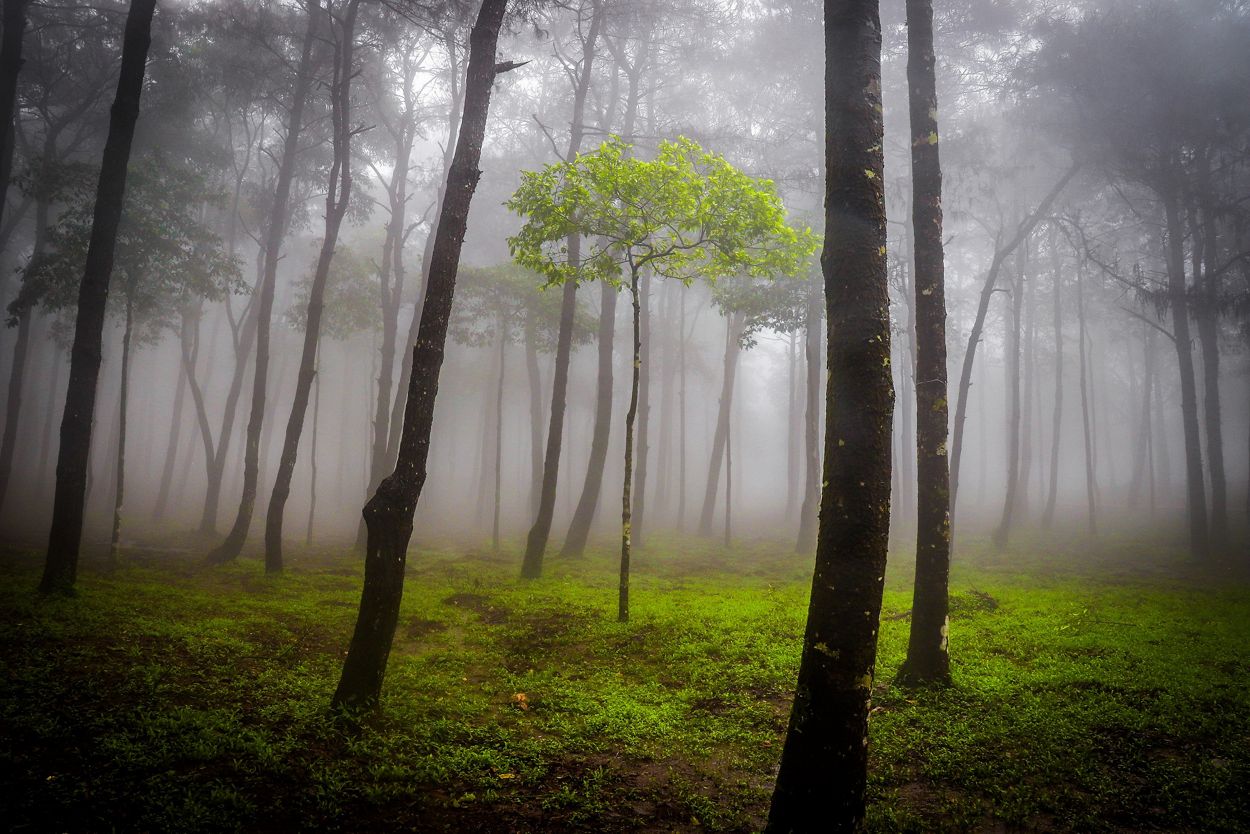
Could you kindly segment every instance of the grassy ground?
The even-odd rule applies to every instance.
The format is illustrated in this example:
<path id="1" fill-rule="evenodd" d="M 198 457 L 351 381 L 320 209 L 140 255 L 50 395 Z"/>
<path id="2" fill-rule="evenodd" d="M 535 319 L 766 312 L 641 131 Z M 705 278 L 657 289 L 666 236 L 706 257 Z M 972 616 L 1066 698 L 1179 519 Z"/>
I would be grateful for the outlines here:
<path id="1" fill-rule="evenodd" d="M 269 580 L 253 558 L 226 569 L 207 569 L 184 557 L 137 552 L 111 577 L 86 570 L 77 599 L 37 599 L 37 554 L 8 551 L 0 557 L 0 780 L 11 830 L 108 830 L 751 831 L 761 828 L 782 743 L 805 611 L 808 565 L 777 544 L 745 544 L 730 553 L 687 541 L 662 543 L 636 559 L 632 624 L 614 623 L 615 577 L 611 554 L 550 564 L 546 579 L 528 585 L 515 579 L 519 556 L 432 550 L 414 552 L 381 715 L 356 732 L 327 721 L 326 710 L 354 618 L 362 566 L 349 553 L 302 553 L 285 576 Z M 905 648 L 910 581 L 905 567 L 891 569 L 873 713 L 870 831 L 1233 831 L 1250 829 L 1250 588 L 1163 570 L 1174 554 L 1127 541 L 1109 566 L 1078 543 L 1030 542 L 991 560 L 969 541 L 953 578 L 954 688 L 910 693 L 890 685 Z"/>

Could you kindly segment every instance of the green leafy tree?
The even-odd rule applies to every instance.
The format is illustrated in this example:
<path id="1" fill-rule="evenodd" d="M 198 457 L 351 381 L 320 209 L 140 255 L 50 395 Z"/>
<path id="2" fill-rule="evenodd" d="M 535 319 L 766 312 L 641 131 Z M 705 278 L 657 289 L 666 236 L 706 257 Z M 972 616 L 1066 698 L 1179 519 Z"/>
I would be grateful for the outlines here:
<path id="1" fill-rule="evenodd" d="M 816 234 L 790 227 L 773 183 L 744 174 L 718 155 L 685 138 L 660 143 L 654 160 L 646 161 L 633 156 L 628 145 L 615 136 L 595 150 L 523 175 L 521 184 L 506 206 L 526 219 L 524 226 L 508 243 L 515 262 L 541 274 L 549 284 L 600 281 L 631 290 L 633 319 L 633 368 L 630 404 L 626 417 L 626 431 L 618 618 L 627 622 L 631 535 L 634 426 L 638 405 L 640 358 L 639 280 L 643 272 L 689 284 L 698 279 L 712 281 L 740 274 L 758 278 L 798 273 L 817 246 Z M 575 234 L 585 237 L 587 246 L 572 259 L 565 239 Z"/>

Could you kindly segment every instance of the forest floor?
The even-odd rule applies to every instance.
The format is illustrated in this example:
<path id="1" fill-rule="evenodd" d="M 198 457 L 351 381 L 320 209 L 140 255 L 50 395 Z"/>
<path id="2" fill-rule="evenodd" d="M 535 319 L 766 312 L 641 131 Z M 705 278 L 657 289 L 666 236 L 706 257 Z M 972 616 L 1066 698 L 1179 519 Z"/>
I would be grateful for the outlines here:
<path id="1" fill-rule="evenodd" d="M 0 550 L 0 789 L 10 831 L 752 831 L 762 827 L 782 745 L 804 621 L 810 564 L 779 543 L 750 542 L 727 551 L 697 540 L 665 540 L 636 555 L 630 624 L 615 623 L 615 562 L 607 549 L 579 561 L 549 559 L 544 580 L 522 583 L 515 545 L 502 554 L 431 548 L 414 549 L 381 714 L 355 729 L 327 719 L 327 708 L 355 617 L 363 564 L 346 550 L 297 551 L 285 576 L 267 579 L 256 557 L 223 569 L 205 567 L 188 552 L 133 548 L 113 575 L 86 566 L 76 599 L 37 598 L 38 552 Z M 891 683 L 905 651 L 911 560 L 898 555 L 888 577 L 872 718 L 870 831 L 1246 831 L 1250 822 L 1250 586 L 1189 569 L 1169 546 L 1128 539 L 1091 545 L 1029 539 L 994 557 L 976 540 L 963 544 L 952 580 L 953 688 L 907 692 Z"/>

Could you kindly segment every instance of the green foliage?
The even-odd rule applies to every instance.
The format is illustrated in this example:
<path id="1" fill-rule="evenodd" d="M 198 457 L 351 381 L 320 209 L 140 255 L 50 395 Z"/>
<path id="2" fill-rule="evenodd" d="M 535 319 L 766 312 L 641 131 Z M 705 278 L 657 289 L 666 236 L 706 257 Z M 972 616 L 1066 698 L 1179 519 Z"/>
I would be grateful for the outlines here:
<path id="1" fill-rule="evenodd" d="M 542 275 L 551 284 L 601 280 L 620 287 L 624 275 L 646 268 L 659 275 L 690 283 L 699 278 L 710 281 L 736 274 L 765 277 L 798 273 L 818 244 L 810 229 L 796 230 L 787 225 L 785 211 L 772 182 L 747 176 L 718 155 L 703 150 L 692 140 L 661 141 L 655 159 L 646 162 L 631 155 L 631 147 L 615 136 L 593 151 L 578 155 L 574 161 L 551 164 L 538 171 L 528 172 L 506 206 L 526 219 L 522 229 L 508 241 L 516 262 Z M 566 240 L 573 233 L 585 237 L 579 263 L 570 262 Z"/>
<path id="2" fill-rule="evenodd" d="M 614 623 L 615 555 L 611 548 L 554 564 L 542 583 L 522 582 L 514 574 L 515 551 L 492 560 L 458 551 L 423 550 L 413 561 L 386 683 L 386 712 L 354 731 L 327 720 L 326 709 L 354 622 L 362 565 L 346 551 L 303 552 L 287 575 L 273 580 L 254 561 L 208 571 L 187 557 L 149 552 L 111 576 L 85 571 L 76 600 L 37 598 L 38 554 L 0 554 L 0 722 L 8 742 L 0 751 L 0 779 L 10 826 L 62 830 L 352 830 L 379 819 L 389 828 L 496 831 L 585 829 L 620 832 L 651 828 L 746 832 L 762 827 L 795 679 L 810 580 L 810 562 L 767 542 L 726 552 L 700 540 L 656 541 L 642 554 L 632 623 Z M 1033 542 L 998 556 L 969 537 L 951 582 L 955 687 L 913 692 L 890 683 L 906 649 L 911 579 L 906 557 L 897 552 L 887 582 L 873 714 L 869 830 L 883 833 L 1005 829 L 1085 832 L 1131 830 L 1239 831 L 1250 817 L 1250 693 L 1244 688 L 1248 589 L 1197 576 L 1182 580 L 1159 569 L 1177 555 L 1141 541 L 1117 543 L 1125 555 L 1114 571 L 1089 567 L 1111 551 L 1090 554 L 1085 540 Z"/>
<path id="3" fill-rule="evenodd" d="M 323 315 L 321 321 L 322 333 L 335 340 L 345 340 L 362 333 L 381 330 L 380 282 L 375 264 L 350 246 L 340 244 L 336 248 L 331 262 L 325 289 Z M 306 325 L 310 291 L 321 243 L 317 241 L 311 248 L 311 262 L 308 270 L 296 285 L 293 301 L 285 316 L 288 325 L 302 332 Z"/>
<path id="4" fill-rule="evenodd" d="M 221 240 L 203 221 L 207 207 L 221 197 L 208 186 L 205 175 L 156 153 L 133 162 L 128 170 L 126 198 L 117 237 L 109 304 L 115 315 L 129 303 L 134 313 L 138 341 L 154 341 L 164 328 L 172 327 L 179 308 L 198 299 L 216 300 L 243 289 L 238 263 L 221 249 Z M 49 229 L 47 250 L 29 265 L 19 298 L 9 306 L 12 315 L 23 305 L 37 304 L 55 313 L 74 310 L 92 232 L 94 203 L 87 195 L 87 178 L 80 168 L 71 178 L 57 180 L 58 193 L 74 193 L 83 196 Z"/>

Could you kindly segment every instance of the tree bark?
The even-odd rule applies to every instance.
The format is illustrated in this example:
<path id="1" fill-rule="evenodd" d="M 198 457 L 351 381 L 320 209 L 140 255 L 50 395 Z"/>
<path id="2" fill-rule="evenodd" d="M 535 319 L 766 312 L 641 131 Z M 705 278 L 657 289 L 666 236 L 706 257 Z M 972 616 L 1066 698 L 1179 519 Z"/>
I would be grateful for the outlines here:
<path id="1" fill-rule="evenodd" d="M 1204 404 L 1203 412 L 1211 492 L 1210 541 L 1211 550 L 1218 555 L 1227 547 L 1229 535 L 1227 489 L 1223 445 L 1218 321 L 1220 298 L 1220 280 L 1217 265 L 1218 258 L 1216 218 L 1209 191 L 1204 187 L 1200 213 L 1202 220 L 1200 232 L 1202 257 L 1201 282 L 1197 286 L 1196 322 L 1202 357 Z M 1198 264 L 1195 264 L 1195 283 L 1199 280 Z"/>
<path id="2" fill-rule="evenodd" d="M 913 247 L 915 268 L 913 274 L 916 419 L 917 499 L 916 565 L 911 623 L 907 655 L 897 677 L 905 685 L 949 683 L 948 627 L 950 548 L 950 503 L 947 443 L 949 428 L 942 194 L 931 0 L 907 0 L 909 114 L 911 133 Z"/>
<path id="3" fill-rule="evenodd" d="M 1184 270 L 1183 231 L 1177 197 L 1173 190 L 1165 186 L 1162 198 L 1164 206 L 1168 248 L 1167 261 L 1169 306 L 1172 314 L 1174 340 L 1177 353 L 1181 390 L 1181 405 L 1186 467 L 1187 503 L 1191 553 L 1204 561 L 1209 555 L 1209 535 L 1197 404 L 1196 381 L 1191 345 L 1188 294 Z"/>
<path id="4" fill-rule="evenodd" d="M 305 545 L 311 547 L 316 515 L 317 491 L 317 457 L 319 426 L 321 379 L 321 365 L 320 361 L 321 345 L 319 341 L 315 367 L 312 421 L 309 456 L 310 471 L 309 476 L 309 490 L 310 494 L 309 509 L 305 537 Z"/>
<path id="5" fill-rule="evenodd" d="M 1029 216 L 1020 224 L 1012 238 L 995 252 L 981 292 L 975 317 L 970 332 L 961 370 L 954 421 L 952 451 L 950 462 L 950 504 L 953 523 L 957 502 L 965 422 L 977 349 L 982 337 L 985 321 L 1001 267 L 1007 258 L 1032 231 L 1049 210 L 1064 188 L 1079 170 L 1079 164 L 1074 164 L 1060 179 Z"/>
<path id="6" fill-rule="evenodd" d="M 808 299 L 804 341 L 805 361 L 805 392 L 806 406 L 804 414 L 805 459 L 804 466 L 804 496 L 800 510 L 800 520 L 795 552 L 804 553 L 812 551 L 816 544 L 818 516 L 821 492 L 821 468 L 820 451 L 822 439 L 820 429 L 820 414 L 821 332 L 823 289 L 821 283 L 812 279 Z"/>
<path id="7" fill-rule="evenodd" d="M 288 211 L 304 111 L 312 85 L 313 48 L 318 36 L 319 0 L 308 2 L 308 22 L 295 82 L 289 121 L 275 188 L 274 201 L 269 214 L 264 250 L 263 274 L 260 281 L 257 311 L 256 352 L 252 397 L 245 441 L 243 487 L 235 522 L 226 538 L 207 558 L 210 563 L 219 564 L 233 561 L 240 553 L 248 535 L 258 490 L 261 436 L 264 420 L 269 367 L 270 340 L 277 267 L 288 224 Z"/>
<path id="8" fill-rule="evenodd" d="M 1091 421 L 1090 393 L 1088 377 L 1087 334 L 1084 302 L 1083 279 L 1083 268 L 1078 263 L 1077 272 L 1078 339 L 1079 383 L 1081 399 L 1087 496 L 1088 525 L 1089 533 L 1097 535 L 1097 490 Z"/>
<path id="9" fill-rule="evenodd" d="M 632 313 L 632 333 L 631 392 L 625 425 L 624 475 L 623 481 L 621 547 L 618 586 L 618 622 L 624 623 L 629 621 L 629 592 L 631 557 L 631 494 L 633 479 L 634 431 L 639 402 L 641 347 L 639 285 L 638 268 L 631 266 L 630 284 Z"/>
<path id="10" fill-rule="evenodd" d="M 23 64 L 22 51 L 28 8 L 31 0 L 4 0 L 2 14 L 3 31 L 0 35 L 0 221 L 2 221 L 7 199 L 7 191 L 12 178 L 12 169 L 15 146 L 14 116 L 16 108 L 18 77 Z"/>
<path id="11" fill-rule="evenodd" d="M 336 709 L 365 709 L 377 706 L 399 611 L 408 543 L 412 533 L 414 513 L 426 479 L 431 429 L 459 262 L 472 196 L 480 177 L 479 164 L 493 82 L 498 72 L 509 70 L 513 64 L 495 64 L 495 54 L 507 0 L 483 0 L 470 40 L 463 119 L 447 181 L 435 239 L 419 330 L 414 349 L 402 432 L 395 471 L 384 480 L 363 510 L 368 528 L 364 583 L 359 614 L 332 706 Z"/>
<path id="12" fill-rule="evenodd" d="M 881 32 L 877 0 L 825 0 L 826 230 L 823 255 L 829 335 L 829 371 L 825 469 L 815 570 L 795 696 L 766 830 L 770 832 L 855 831 L 864 819 L 868 753 L 868 721 L 889 531 L 890 452 L 893 408 L 884 202 L 880 70 Z"/>
<path id="13" fill-rule="evenodd" d="M 157 501 L 153 513 L 153 521 L 159 521 L 163 519 L 168 504 L 182 428 L 185 396 L 188 385 L 186 372 L 180 360 L 177 367 L 177 380 L 170 424 L 169 439 L 163 461 Z M 180 331 L 186 324 L 180 322 Z"/>
<path id="14" fill-rule="evenodd" d="M 156 0 L 132 0 L 127 16 L 117 90 L 111 112 L 109 132 L 104 149 L 94 205 L 92 231 L 79 293 L 67 396 L 61 427 L 56 486 L 50 535 L 40 590 L 45 593 L 72 593 L 76 578 L 83 523 L 94 410 L 101 359 L 101 341 L 118 227 L 124 203 L 127 169 L 139 108 Z"/>
<path id="15" fill-rule="evenodd" d="M 283 568 L 282 537 L 285 504 L 288 499 L 314 378 L 326 287 L 341 225 L 347 210 L 352 189 L 350 103 L 351 81 L 355 72 L 354 61 L 355 24 L 360 0 L 347 0 L 336 37 L 334 81 L 330 91 L 333 129 L 333 159 L 328 179 L 324 235 L 309 294 L 302 351 L 294 398 L 268 508 L 265 533 L 265 562 L 267 574 L 279 572 Z"/>
<path id="16" fill-rule="evenodd" d="M 730 417 L 737 366 L 741 350 L 740 339 L 743 319 L 738 314 L 730 312 L 726 316 L 726 338 L 723 362 L 722 387 L 720 394 L 717 421 L 714 432 L 704 499 L 700 516 L 699 536 L 712 536 L 714 516 L 722 462 L 724 458 L 730 423 Z"/>
<path id="17" fill-rule="evenodd" d="M 599 501 L 610 439 L 613 385 L 613 350 L 617 301 L 617 290 L 604 281 L 601 285 L 601 309 L 598 327 L 598 366 L 595 415 L 585 483 L 561 552 L 562 557 L 580 557 L 584 552 Z"/>

